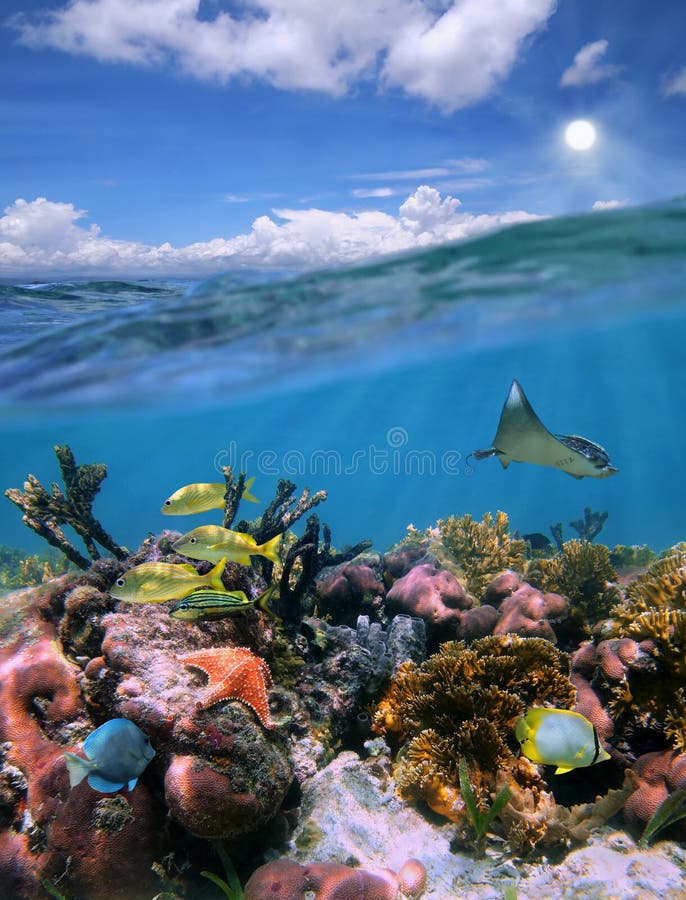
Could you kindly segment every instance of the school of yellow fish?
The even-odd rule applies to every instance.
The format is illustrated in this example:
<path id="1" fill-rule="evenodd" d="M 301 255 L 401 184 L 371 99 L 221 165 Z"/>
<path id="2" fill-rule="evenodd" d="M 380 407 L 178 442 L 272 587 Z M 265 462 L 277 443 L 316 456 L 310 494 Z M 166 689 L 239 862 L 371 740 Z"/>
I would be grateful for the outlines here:
<path id="1" fill-rule="evenodd" d="M 275 595 L 274 585 L 252 600 L 243 591 L 226 591 L 221 577 L 228 560 L 249 567 L 253 556 L 262 556 L 274 563 L 279 563 L 280 534 L 260 546 L 251 534 L 231 530 L 215 525 L 205 525 L 194 529 L 181 536 L 172 546 L 175 551 L 192 559 L 209 561 L 215 565 L 206 575 L 201 575 L 191 563 L 176 564 L 161 562 L 144 563 L 131 568 L 116 580 L 109 593 L 117 599 L 137 603 L 157 603 L 169 600 L 182 601 L 185 597 L 193 600 L 182 605 L 178 603 L 169 610 L 172 616 L 189 621 L 219 618 L 256 607 L 273 616 L 267 601 Z M 225 483 L 193 483 L 179 488 L 162 505 L 161 512 L 166 515 L 188 515 L 224 508 L 226 488 Z M 254 477 L 246 480 L 241 499 L 257 503 L 258 499 L 251 493 Z"/>

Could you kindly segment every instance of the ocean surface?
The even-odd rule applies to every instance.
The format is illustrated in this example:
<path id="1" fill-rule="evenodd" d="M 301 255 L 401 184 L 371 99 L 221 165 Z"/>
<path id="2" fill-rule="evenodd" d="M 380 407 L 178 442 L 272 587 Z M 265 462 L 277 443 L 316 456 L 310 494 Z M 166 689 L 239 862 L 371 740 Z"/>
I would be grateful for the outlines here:
<path id="1" fill-rule="evenodd" d="M 562 522 L 566 540 L 577 535 L 568 523 L 582 517 L 584 507 L 609 513 L 600 540 L 605 543 L 646 544 L 659 551 L 684 537 L 686 420 L 686 201 L 680 199 L 650 207 L 547 220 L 518 226 L 474 240 L 346 268 L 304 274 L 236 273 L 199 283 L 91 281 L 0 287 L 0 488 L 21 487 L 29 471 L 47 485 L 60 476 L 52 446 L 69 443 L 78 462 L 105 462 L 109 471 L 93 510 L 116 540 L 130 547 L 165 527 L 193 528 L 200 518 L 162 517 L 159 506 L 175 489 L 188 482 L 220 480 L 219 466 L 227 463 L 256 477 L 253 493 L 267 503 L 279 477 L 329 493 L 319 512 L 338 546 L 368 538 L 381 550 L 403 537 L 410 522 L 421 529 L 450 514 L 507 511 L 513 531 L 548 533 L 549 525 Z M 491 446 L 511 380 L 518 379 L 540 419 L 554 433 L 581 435 L 604 446 L 620 472 L 611 478 L 577 480 L 552 469 L 514 463 L 505 471 L 493 457 L 477 462 L 466 458 L 472 450 Z M 0 520 L 0 544 L 40 551 L 43 543 L 22 524 L 20 511 L 3 499 Z M 249 507 L 241 515 L 255 516 L 260 507 Z"/>

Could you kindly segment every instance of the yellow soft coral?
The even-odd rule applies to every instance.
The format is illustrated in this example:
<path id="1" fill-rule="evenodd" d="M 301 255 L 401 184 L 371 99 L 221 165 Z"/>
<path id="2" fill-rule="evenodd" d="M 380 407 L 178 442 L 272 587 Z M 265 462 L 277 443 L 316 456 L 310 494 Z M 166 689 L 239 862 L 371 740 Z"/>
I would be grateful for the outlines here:
<path id="1" fill-rule="evenodd" d="M 499 772 L 512 772 L 519 764 L 507 743 L 507 736 L 517 718 L 529 705 L 546 703 L 567 709 L 574 704 L 576 693 L 569 679 L 569 658 L 548 641 L 508 634 L 488 637 L 468 645 L 462 642 L 449 642 L 442 645 L 439 651 L 420 665 L 404 662 L 391 682 L 373 717 L 373 727 L 399 749 L 394 775 L 399 793 L 407 800 L 423 800 L 435 811 L 457 822 L 465 817 L 459 790 L 459 760 L 464 757 L 469 758 L 474 792 L 479 803 L 488 801 Z"/>
<path id="2" fill-rule="evenodd" d="M 439 520 L 437 524 L 440 541 L 464 574 L 469 592 L 479 598 L 493 577 L 504 569 L 522 570 L 525 564 L 526 542 L 510 538 L 508 516 L 503 512 L 497 510 L 495 520 L 490 513 L 486 513 L 480 523 L 467 514 L 461 517 L 451 516 L 444 520 Z"/>
<path id="3" fill-rule="evenodd" d="M 569 598 L 573 617 L 585 623 L 594 623 L 607 615 L 620 596 L 619 590 L 614 584 L 618 576 L 610 560 L 610 552 L 606 546 L 575 539 L 564 543 L 559 553 L 554 558 L 531 560 L 526 572 L 527 580 L 542 591 L 559 593 Z"/>

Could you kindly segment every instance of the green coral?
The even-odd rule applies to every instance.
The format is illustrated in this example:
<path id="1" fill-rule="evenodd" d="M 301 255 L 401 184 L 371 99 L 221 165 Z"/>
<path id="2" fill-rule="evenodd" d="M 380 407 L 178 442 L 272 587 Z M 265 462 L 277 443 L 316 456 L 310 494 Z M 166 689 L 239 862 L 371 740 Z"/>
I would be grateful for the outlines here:
<path id="1" fill-rule="evenodd" d="M 28 554 L 23 550 L 6 546 L 0 544 L 0 590 L 21 588 L 35 585 L 66 572 L 68 568 L 68 560 L 55 552 L 42 555 L 36 554 Z"/>
<path id="2" fill-rule="evenodd" d="M 621 595 L 614 583 L 619 578 L 611 562 L 609 549 L 604 545 L 575 539 L 565 542 L 559 552 L 552 558 L 531 560 L 526 572 L 526 580 L 544 592 L 556 592 L 570 599 L 572 615 L 580 621 L 592 624 L 607 616 Z"/>
<path id="3" fill-rule="evenodd" d="M 616 545 L 610 552 L 610 562 L 616 569 L 620 570 L 635 567 L 641 567 L 648 566 L 655 558 L 655 553 L 646 545 Z"/>
<path id="4" fill-rule="evenodd" d="M 480 597 L 488 584 L 498 573 L 505 569 L 513 569 L 521 572 L 525 566 L 527 545 L 525 541 L 511 538 L 509 532 L 509 523 L 507 515 L 501 511 L 496 511 L 495 519 L 490 513 L 486 513 L 480 523 L 474 520 L 470 514 L 459 517 L 452 516 L 437 522 L 437 529 L 440 536 L 440 542 L 465 577 L 468 591 L 476 597 Z"/>
<path id="5" fill-rule="evenodd" d="M 92 817 L 92 823 L 95 829 L 117 834 L 130 822 L 136 821 L 131 806 L 122 794 L 117 794 L 113 797 L 107 797 L 97 801 L 94 806 Z"/>

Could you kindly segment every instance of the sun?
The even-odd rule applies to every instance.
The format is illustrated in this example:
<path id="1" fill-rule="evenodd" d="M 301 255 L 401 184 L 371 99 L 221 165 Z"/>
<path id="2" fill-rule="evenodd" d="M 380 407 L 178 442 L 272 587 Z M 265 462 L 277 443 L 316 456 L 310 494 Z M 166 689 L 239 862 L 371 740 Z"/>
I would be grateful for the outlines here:
<path id="1" fill-rule="evenodd" d="M 576 151 L 586 151 L 593 147 L 596 141 L 597 134 L 595 126 L 589 120 L 579 119 L 570 122 L 566 127 L 565 132 L 565 141 L 570 148 Z"/>

